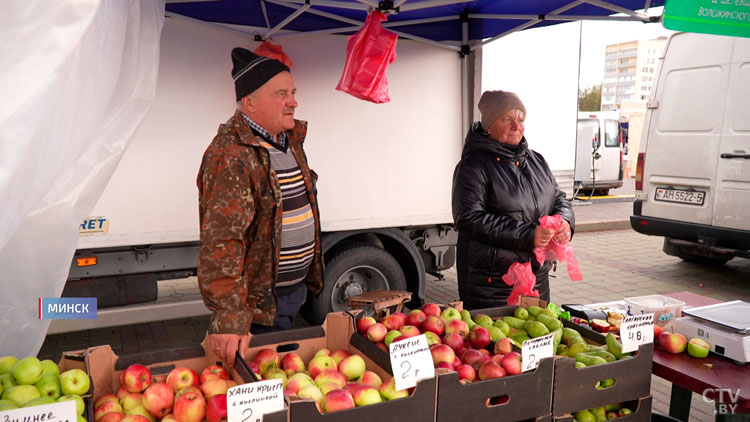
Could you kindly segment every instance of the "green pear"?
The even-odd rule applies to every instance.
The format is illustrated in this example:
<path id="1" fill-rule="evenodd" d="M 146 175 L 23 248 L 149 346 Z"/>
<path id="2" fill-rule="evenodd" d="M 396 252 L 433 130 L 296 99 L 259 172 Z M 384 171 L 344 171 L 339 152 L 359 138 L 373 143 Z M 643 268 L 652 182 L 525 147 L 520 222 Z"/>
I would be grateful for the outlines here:
<path id="1" fill-rule="evenodd" d="M 57 376 L 61 375 L 60 374 L 60 369 L 58 365 L 54 362 L 51 360 L 47 359 L 42 361 L 41 362 L 43 369 L 43 374 L 53 374 Z"/>
<path id="2" fill-rule="evenodd" d="M 12 368 L 19 360 L 19 359 L 14 356 L 5 356 L 1 358 L 0 359 L 0 375 L 4 374 L 8 374 Z"/>
<path id="3" fill-rule="evenodd" d="M 61 402 L 71 400 L 75 401 L 76 405 L 76 411 L 78 415 L 82 415 L 85 409 L 85 404 L 83 400 L 79 395 L 72 394 L 70 395 L 64 395 L 58 398 L 56 402 Z"/>
<path id="4" fill-rule="evenodd" d="M 50 374 L 44 374 L 40 380 L 34 385 L 39 391 L 41 395 L 45 397 L 49 397 L 55 400 L 61 396 L 61 387 L 58 375 Z"/>
<path id="5" fill-rule="evenodd" d="M 35 357 L 31 356 L 22 359 L 15 364 L 11 370 L 11 373 L 16 383 L 20 385 L 32 385 L 41 379 L 43 372 L 43 368 L 40 361 Z"/>
<path id="6" fill-rule="evenodd" d="M 474 320 L 477 324 L 486 328 L 493 325 L 494 321 L 491 317 L 485 314 L 479 314 L 475 316 Z"/>
<path id="7" fill-rule="evenodd" d="M 7 410 L 16 409 L 19 407 L 13 402 L 9 400 L 0 400 L 0 412 Z"/>
<path id="8" fill-rule="evenodd" d="M 500 319 L 494 321 L 493 326 L 500 328 L 504 335 L 508 336 L 509 335 L 510 327 L 506 322 Z"/>
<path id="9" fill-rule="evenodd" d="M 490 335 L 492 342 L 496 342 L 501 339 L 506 337 L 502 330 L 499 328 L 491 325 L 491 326 L 486 327 Z"/>
<path id="10" fill-rule="evenodd" d="M 56 402 L 53 398 L 44 396 L 45 397 L 40 397 L 32 400 L 26 403 L 23 407 L 30 407 L 48 404 L 52 404 Z"/>
<path id="11" fill-rule="evenodd" d="M 18 406 L 22 406 L 33 399 L 41 397 L 40 392 L 32 385 L 19 385 L 12 387 L 4 392 L 2 398 L 6 400 L 10 400 Z"/>
<path id="12" fill-rule="evenodd" d="M 10 388 L 16 385 L 16 384 L 13 380 L 12 375 L 8 373 L 9 374 L 6 374 L 0 375 L 0 385 L 2 385 L 4 391 L 6 391 Z"/>

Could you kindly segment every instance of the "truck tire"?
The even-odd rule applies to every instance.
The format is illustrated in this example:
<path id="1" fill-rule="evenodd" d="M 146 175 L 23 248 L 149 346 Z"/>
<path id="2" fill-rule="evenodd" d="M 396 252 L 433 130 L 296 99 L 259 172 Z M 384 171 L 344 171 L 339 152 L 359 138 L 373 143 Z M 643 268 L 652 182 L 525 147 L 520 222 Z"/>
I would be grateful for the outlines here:
<path id="1" fill-rule="evenodd" d="M 403 272 L 395 258 L 384 249 L 358 242 L 353 244 L 349 247 L 341 248 L 331 255 L 324 269 L 324 283 L 322 291 L 315 297 L 308 297 L 305 316 L 310 324 L 322 324 L 329 312 L 336 312 L 350 309 L 346 299 L 353 296 L 372 290 L 406 290 L 406 280 Z"/>

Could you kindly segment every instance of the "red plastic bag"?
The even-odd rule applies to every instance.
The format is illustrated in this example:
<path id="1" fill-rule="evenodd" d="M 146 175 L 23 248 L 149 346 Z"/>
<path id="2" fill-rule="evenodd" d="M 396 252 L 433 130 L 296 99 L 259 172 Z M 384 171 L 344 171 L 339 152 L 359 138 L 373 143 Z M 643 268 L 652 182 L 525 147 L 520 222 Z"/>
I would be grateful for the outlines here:
<path id="1" fill-rule="evenodd" d="M 254 53 L 258 55 L 267 57 L 278 60 L 291 69 L 293 64 L 290 58 L 284 53 L 281 45 L 277 45 L 273 44 L 266 40 L 264 40 L 256 49 Z"/>
<path id="2" fill-rule="evenodd" d="M 535 248 L 534 251 L 537 261 L 541 264 L 546 260 L 550 260 L 563 261 L 567 262 L 568 275 L 572 281 L 579 281 L 583 279 L 581 272 L 572 248 L 569 241 L 561 244 L 552 239 L 545 248 Z M 549 228 L 555 230 L 562 224 L 562 216 L 558 215 L 541 217 L 539 221 L 542 227 Z"/>
<path id="3" fill-rule="evenodd" d="M 531 263 L 529 262 L 524 263 L 514 262 L 509 268 L 508 272 L 502 276 L 502 280 L 507 284 L 513 287 L 512 291 L 507 300 L 507 305 L 514 305 L 518 304 L 520 296 L 531 296 L 538 297 L 539 293 L 538 290 L 533 290 L 536 283 L 536 278 L 531 268 Z"/>
<path id="4" fill-rule="evenodd" d="M 396 44 L 398 35 L 382 28 L 381 22 L 388 18 L 379 11 L 373 11 L 367 18 L 363 27 L 356 33 L 348 38 L 346 60 L 344 70 L 336 89 L 350 94 L 358 98 L 376 103 L 384 103 L 390 101 L 386 74 L 387 66 L 396 60 Z"/>

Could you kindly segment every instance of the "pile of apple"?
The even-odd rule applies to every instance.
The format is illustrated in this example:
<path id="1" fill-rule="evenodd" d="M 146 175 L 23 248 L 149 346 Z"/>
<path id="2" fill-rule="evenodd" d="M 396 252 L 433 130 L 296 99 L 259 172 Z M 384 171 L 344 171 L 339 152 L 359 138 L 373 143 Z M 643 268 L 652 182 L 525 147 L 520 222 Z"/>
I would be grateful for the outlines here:
<path id="1" fill-rule="evenodd" d="M 455 371 L 462 382 L 480 381 L 498 378 L 508 375 L 516 375 L 522 372 L 521 354 L 513 350 L 514 341 L 518 346 L 524 338 L 530 338 L 526 332 L 512 327 L 502 318 L 494 321 L 489 315 L 480 314 L 472 318 L 468 310 L 459 311 L 453 307 L 442 309 L 438 304 L 428 303 L 420 309 L 411 310 L 408 314 L 396 313 L 386 316 L 379 322 L 369 316 L 364 316 L 357 320 L 357 331 L 371 340 L 379 347 L 387 352 L 391 343 L 422 334 L 426 335 L 435 367 Z"/>
<path id="2" fill-rule="evenodd" d="M 281 355 L 274 350 L 265 348 L 258 351 L 248 364 L 259 379 L 281 379 L 285 395 L 315 400 L 318 412 L 328 413 L 410 396 L 409 390 L 395 390 L 395 379 L 391 378 L 384 382 L 378 374 L 367 369 L 363 358 L 346 350 L 337 350 L 332 352 L 328 349 L 319 349 L 306 365 L 299 354 L 292 352 Z"/>
<path id="3" fill-rule="evenodd" d="M 685 351 L 691 356 L 697 358 L 706 358 L 710 351 L 710 344 L 701 338 L 697 337 L 693 337 L 688 341 L 685 335 L 669 331 L 665 331 L 663 327 L 654 324 L 654 338 L 658 343 L 662 349 L 670 353 L 679 354 Z"/>
<path id="4" fill-rule="evenodd" d="M 86 407 L 82 397 L 88 392 L 90 385 L 90 380 L 85 371 L 78 369 L 73 369 L 60 373 L 60 368 L 56 363 L 50 360 L 41 361 L 35 357 L 26 357 L 22 359 L 12 356 L 0 357 L 0 394 L 2 394 L 0 401 L 0 412 L 17 408 L 41 405 L 70 400 L 75 401 L 78 418 L 78 422 L 86 422 L 82 415 Z"/>
<path id="5" fill-rule="evenodd" d="M 120 387 L 116 394 L 108 394 L 98 397 L 94 403 L 94 422 L 155 422 L 159 419 L 163 422 L 175 421 L 180 422 L 227 422 L 227 406 L 226 393 L 229 388 L 237 384 L 230 379 L 229 373 L 222 367 L 217 365 L 209 365 L 199 374 L 190 368 L 176 367 L 166 375 L 153 376 L 148 367 L 140 364 L 132 364 L 120 374 Z"/>
<path id="6" fill-rule="evenodd" d="M 623 416 L 629 415 L 633 413 L 630 408 L 622 406 L 619 402 L 615 404 L 612 404 L 579 411 L 573 414 L 575 422 L 605 422 Z"/>

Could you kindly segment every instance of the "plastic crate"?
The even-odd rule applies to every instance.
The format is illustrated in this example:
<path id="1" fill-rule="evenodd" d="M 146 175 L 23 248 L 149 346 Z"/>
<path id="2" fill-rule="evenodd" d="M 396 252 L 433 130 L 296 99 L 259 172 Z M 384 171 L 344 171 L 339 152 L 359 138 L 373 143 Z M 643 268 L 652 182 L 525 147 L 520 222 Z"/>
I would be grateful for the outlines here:
<path id="1" fill-rule="evenodd" d="M 672 319 L 681 317 L 682 310 L 686 304 L 679 300 L 665 296 L 659 295 L 649 295 L 645 296 L 623 298 L 628 308 L 629 315 L 636 315 L 654 313 L 654 323 L 660 326 L 664 326 L 669 323 Z"/>

